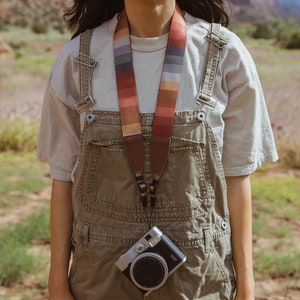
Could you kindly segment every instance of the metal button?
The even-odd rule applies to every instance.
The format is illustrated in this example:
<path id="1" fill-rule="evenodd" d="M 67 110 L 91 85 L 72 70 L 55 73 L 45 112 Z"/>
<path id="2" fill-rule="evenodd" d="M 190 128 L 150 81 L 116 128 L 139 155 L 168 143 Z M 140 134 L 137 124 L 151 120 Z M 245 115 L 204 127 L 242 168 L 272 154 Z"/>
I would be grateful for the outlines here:
<path id="1" fill-rule="evenodd" d="M 223 221 L 221 224 L 221 228 L 224 230 L 227 229 L 227 225 L 228 227 L 227 222 Z"/>
<path id="2" fill-rule="evenodd" d="M 86 120 L 89 124 L 90 123 L 94 122 L 96 118 L 94 114 L 90 113 L 89 112 L 86 116 Z"/>
<path id="3" fill-rule="evenodd" d="M 197 119 L 200 121 L 204 121 L 206 117 L 206 115 L 204 111 L 200 111 L 197 116 Z"/>

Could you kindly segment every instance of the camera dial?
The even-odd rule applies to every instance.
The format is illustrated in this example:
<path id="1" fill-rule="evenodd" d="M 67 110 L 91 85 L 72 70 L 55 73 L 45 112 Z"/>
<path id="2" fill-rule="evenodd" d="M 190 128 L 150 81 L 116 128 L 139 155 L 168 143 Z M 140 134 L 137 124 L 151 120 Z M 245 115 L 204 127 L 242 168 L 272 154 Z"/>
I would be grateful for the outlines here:
<path id="1" fill-rule="evenodd" d="M 164 259 L 160 255 L 156 253 L 146 252 L 136 257 L 133 261 L 130 267 L 130 275 L 133 282 L 136 286 L 143 290 L 151 291 L 160 288 L 166 281 L 168 277 L 168 267 Z"/>

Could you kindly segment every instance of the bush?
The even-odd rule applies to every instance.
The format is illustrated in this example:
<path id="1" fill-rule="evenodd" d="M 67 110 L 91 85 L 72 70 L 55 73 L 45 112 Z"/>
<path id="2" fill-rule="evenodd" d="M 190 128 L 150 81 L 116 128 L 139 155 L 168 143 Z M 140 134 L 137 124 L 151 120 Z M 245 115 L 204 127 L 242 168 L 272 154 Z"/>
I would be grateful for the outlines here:
<path id="1" fill-rule="evenodd" d="M 283 142 L 279 142 L 277 146 L 279 154 L 280 159 L 280 163 L 284 166 L 290 168 L 294 168 L 299 169 L 300 167 L 300 144 L 296 142 L 293 144 Z"/>
<path id="2" fill-rule="evenodd" d="M 288 20 L 279 25 L 276 34 L 276 40 L 279 45 L 284 48 L 291 49 L 300 49 L 300 35 L 299 24 L 294 20 Z"/>
<path id="3" fill-rule="evenodd" d="M 286 42 L 285 48 L 290 49 L 300 49 L 300 31 L 293 33 L 292 35 Z"/>
<path id="4" fill-rule="evenodd" d="M 60 34 L 64 34 L 66 30 L 64 29 L 66 29 L 66 25 L 62 22 L 58 22 L 57 24 L 52 27 L 60 33 Z"/>
<path id="5" fill-rule="evenodd" d="M 0 276 L 0 284 L 4 286 L 9 286 L 16 282 L 20 278 L 33 268 L 34 262 L 34 258 L 28 253 L 28 249 L 21 245 L 15 246 L 17 245 L 13 245 L 7 246 L 7 244 L 2 246 L 1 253 L 0 267 L 1 271 Z"/>
<path id="6" fill-rule="evenodd" d="M 7 31 L 7 27 L 5 23 L 1 18 L 0 20 L 0 31 Z"/>
<path id="7" fill-rule="evenodd" d="M 229 27 L 240 36 L 245 37 L 250 36 L 255 39 L 274 39 L 277 44 L 282 47 L 288 49 L 300 49 L 300 34 L 299 23 L 294 19 L 292 19 L 272 18 L 271 17 L 258 24 L 254 26 L 238 26 L 232 21 Z"/>
<path id="8" fill-rule="evenodd" d="M 24 151 L 22 152 L 32 151 L 36 149 L 38 129 L 38 123 L 35 121 L 27 121 L 23 119 L 19 119 L 11 120 L 9 118 L 5 118 L 0 121 L 0 150 L 1 152 L 10 150 L 15 151 Z"/>
<path id="9" fill-rule="evenodd" d="M 10 224 L 0 231 L 0 258 L 1 256 L 0 265 L 0 285 L 9 286 L 13 284 L 26 274 L 30 272 L 34 272 L 38 267 L 39 262 L 39 258 L 34 257 L 29 250 L 31 245 L 38 240 L 44 240 L 49 241 L 49 214 L 48 210 L 41 210 L 30 216 L 26 221 L 13 225 Z"/>
<path id="10" fill-rule="evenodd" d="M 270 250 L 266 251 L 261 251 L 258 256 L 255 262 L 255 270 L 260 273 L 266 276 L 273 278 L 286 278 L 284 277 L 300 278 L 300 257 L 299 253 L 291 254 L 287 253 L 283 254 Z"/>
<path id="11" fill-rule="evenodd" d="M 44 34 L 48 33 L 49 26 L 48 25 L 46 22 L 38 21 L 40 20 L 35 20 L 32 25 L 31 28 L 32 32 L 36 33 L 37 34 Z"/>
<path id="12" fill-rule="evenodd" d="M 269 24 L 258 24 L 256 27 L 255 31 L 252 33 L 252 37 L 256 39 L 270 39 L 274 38 L 275 35 L 273 30 Z"/>

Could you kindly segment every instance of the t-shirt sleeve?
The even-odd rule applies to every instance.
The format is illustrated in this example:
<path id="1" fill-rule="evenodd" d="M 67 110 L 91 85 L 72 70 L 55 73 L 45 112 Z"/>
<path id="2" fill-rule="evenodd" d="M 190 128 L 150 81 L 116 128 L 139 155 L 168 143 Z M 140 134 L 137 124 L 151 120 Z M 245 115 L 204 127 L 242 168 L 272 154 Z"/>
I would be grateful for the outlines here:
<path id="1" fill-rule="evenodd" d="M 263 164 L 276 161 L 278 158 L 266 104 L 256 67 L 250 54 L 241 41 L 236 37 L 228 53 L 228 64 L 227 71 L 225 75 L 225 84 L 228 96 L 228 103 L 223 115 L 223 119 L 225 124 L 224 135 L 223 161 L 224 171 L 226 176 L 240 176 L 250 174 Z"/>
<path id="2" fill-rule="evenodd" d="M 75 107 L 76 89 L 72 81 L 73 75 L 65 55 L 60 55 L 55 63 L 50 76 L 45 94 L 42 110 L 37 150 L 37 156 L 40 160 L 48 162 L 50 168 L 51 178 L 64 181 L 71 181 L 71 175 L 79 155 L 80 143 L 79 141 L 81 132 L 80 125 L 80 117 Z"/>

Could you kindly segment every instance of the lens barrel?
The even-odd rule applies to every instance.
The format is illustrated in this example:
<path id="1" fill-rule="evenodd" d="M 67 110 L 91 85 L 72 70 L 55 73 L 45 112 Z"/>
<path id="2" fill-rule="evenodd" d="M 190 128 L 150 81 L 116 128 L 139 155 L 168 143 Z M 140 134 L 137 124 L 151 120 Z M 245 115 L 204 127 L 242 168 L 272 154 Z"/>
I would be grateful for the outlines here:
<path id="1" fill-rule="evenodd" d="M 132 263 L 130 267 L 130 273 L 131 279 L 135 285 L 141 289 L 149 291 L 150 290 L 154 290 L 160 288 L 164 284 L 168 277 L 168 269 L 167 265 L 165 261 L 159 254 L 155 253 L 146 252 L 136 257 L 136 258 Z"/>

